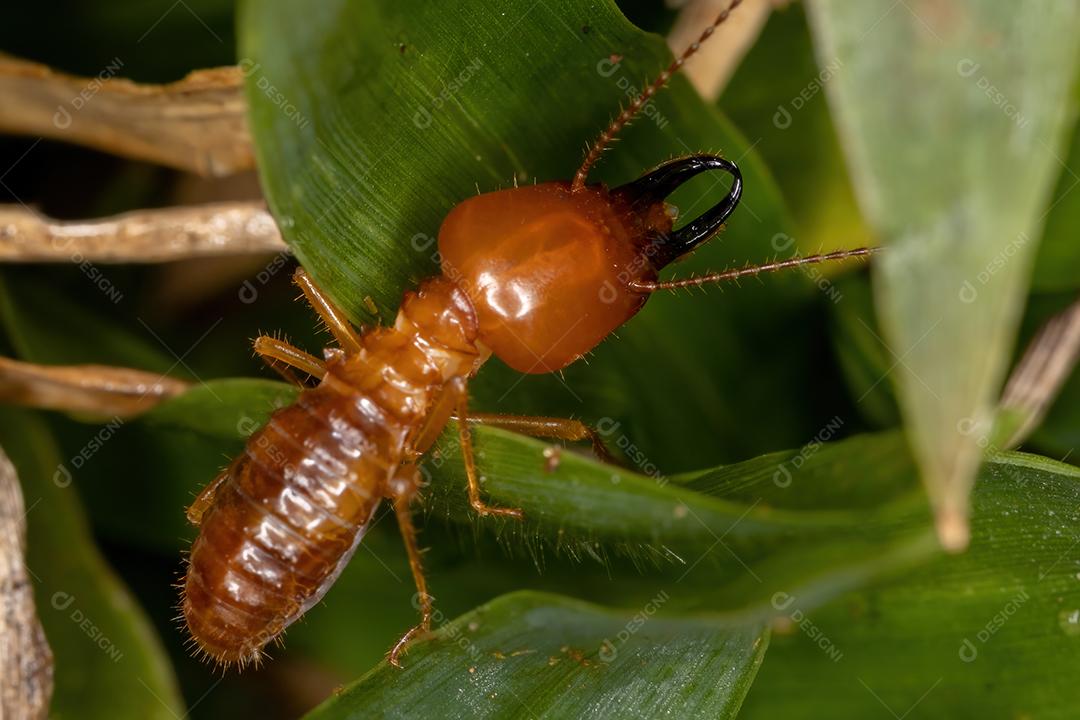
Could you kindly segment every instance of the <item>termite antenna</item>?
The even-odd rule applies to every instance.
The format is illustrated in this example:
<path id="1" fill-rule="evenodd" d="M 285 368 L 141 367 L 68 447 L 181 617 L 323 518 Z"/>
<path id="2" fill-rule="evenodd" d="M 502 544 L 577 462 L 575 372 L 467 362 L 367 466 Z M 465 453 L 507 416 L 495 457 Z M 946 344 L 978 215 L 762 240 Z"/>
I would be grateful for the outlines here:
<path id="1" fill-rule="evenodd" d="M 588 173 L 605 149 L 621 130 L 642 110 L 644 106 L 670 79 L 715 31 L 717 27 L 726 21 L 733 10 L 741 4 L 743 0 L 733 0 L 702 33 L 696 41 L 692 43 L 633 100 L 611 123 L 592 146 L 575 174 L 571 186 L 571 192 L 578 192 L 584 188 Z"/>
<path id="2" fill-rule="evenodd" d="M 853 249 L 835 251 L 827 253 L 796 257 L 780 261 L 717 272 L 695 277 L 665 281 L 632 281 L 628 283 L 631 289 L 643 293 L 650 293 L 662 290 L 673 290 L 682 288 L 697 287 L 709 284 L 735 280 L 747 276 L 752 276 L 810 264 L 868 256 L 881 249 L 874 247 L 862 247 Z"/>

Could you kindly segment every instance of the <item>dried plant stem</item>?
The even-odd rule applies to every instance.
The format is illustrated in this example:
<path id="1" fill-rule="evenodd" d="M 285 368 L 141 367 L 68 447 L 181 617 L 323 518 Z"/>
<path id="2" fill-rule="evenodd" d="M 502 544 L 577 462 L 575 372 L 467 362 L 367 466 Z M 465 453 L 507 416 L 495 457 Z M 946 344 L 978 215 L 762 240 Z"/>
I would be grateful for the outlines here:
<path id="1" fill-rule="evenodd" d="M 21 206 L 0 206 L 0 262 L 59 262 L 136 263 L 162 262 L 201 256 L 214 256 L 287 251 L 276 224 L 262 202 L 233 202 L 137 211 L 102 219 L 75 221 L 58 221 L 43 217 Z"/>
<path id="2" fill-rule="evenodd" d="M 686 64 L 684 74 L 702 97 L 710 101 L 715 100 L 720 95 L 741 61 L 758 37 L 775 5 L 786 4 L 785 0 L 747 0 L 739 14 L 733 14 L 726 28 L 723 40 L 702 47 L 695 62 Z M 728 0 L 690 0 L 681 10 L 667 38 L 668 46 L 675 52 L 679 52 L 691 42 L 705 25 L 723 9 Z"/>
<path id="3" fill-rule="evenodd" d="M 138 84 L 113 76 L 123 71 L 122 65 L 105 67 L 97 77 L 81 78 L 56 72 L 42 65 L 0 54 L 0 132 L 31 135 L 89 146 L 103 151 L 206 175 L 221 176 L 252 168 L 255 162 L 246 120 L 246 105 L 242 91 L 243 75 L 237 66 L 197 71 L 176 82 L 162 85 Z"/>
<path id="4" fill-rule="evenodd" d="M 143 413 L 168 398 L 183 392 L 189 386 L 186 382 L 158 374 L 127 368 L 92 365 L 60 366 L 46 366 L 0 357 L 0 401 L 38 408 L 89 414 L 94 416 L 127 418 Z"/>
<path id="5" fill-rule="evenodd" d="M 1017 447 L 1041 422 L 1061 387 L 1070 375 L 1080 355 L 1080 297 L 1066 309 L 1049 320 L 1039 331 L 1028 346 L 1023 356 L 1007 382 L 1000 405 L 1001 410 L 1011 413 L 1019 422 L 1003 443 L 1003 447 Z"/>

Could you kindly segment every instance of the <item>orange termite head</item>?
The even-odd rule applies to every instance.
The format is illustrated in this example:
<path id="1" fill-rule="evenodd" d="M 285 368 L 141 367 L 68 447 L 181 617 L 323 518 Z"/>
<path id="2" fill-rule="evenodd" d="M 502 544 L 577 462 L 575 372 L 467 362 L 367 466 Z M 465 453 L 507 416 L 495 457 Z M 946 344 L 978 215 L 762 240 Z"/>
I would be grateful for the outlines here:
<path id="1" fill-rule="evenodd" d="M 601 183 L 574 190 L 569 182 L 551 182 L 483 194 L 459 203 L 444 220 L 438 239 L 444 274 L 463 288 L 473 303 L 479 324 L 479 340 L 510 367 L 525 373 L 554 372 L 581 357 L 636 313 L 649 296 L 630 284 L 654 280 L 659 270 L 713 236 L 736 207 L 742 190 L 741 173 L 733 162 L 711 155 L 697 155 L 671 160 L 637 180 L 611 190 Z M 729 193 L 719 204 L 678 230 L 673 230 L 674 210 L 664 199 L 696 174 L 713 169 L 727 172 L 734 178 Z"/>

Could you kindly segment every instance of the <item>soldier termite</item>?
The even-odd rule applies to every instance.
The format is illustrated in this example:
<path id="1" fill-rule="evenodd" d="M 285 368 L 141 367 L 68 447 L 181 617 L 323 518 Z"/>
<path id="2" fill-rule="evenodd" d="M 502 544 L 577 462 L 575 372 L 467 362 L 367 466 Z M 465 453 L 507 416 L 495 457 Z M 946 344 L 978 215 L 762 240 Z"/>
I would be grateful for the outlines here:
<path id="1" fill-rule="evenodd" d="M 468 422 L 490 424 L 533 435 L 572 441 L 589 439 L 600 453 L 604 450 L 597 433 L 579 421 L 502 415 L 469 415 L 466 383 L 492 354 L 523 373 L 555 372 L 584 355 L 641 309 L 651 292 L 722 281 L 787 267 L 869 254 L 868 248 L 803 257 L 681 280 L 658 281 L 658 271 L 715 235 L 740 201 L 743 181 L 736 163 L 713 155 L 693 155 L 666 162 L 639 179 L 617 188 L 586 184 L 587 174 L 606 146 L 730 14 L 736 0 L 616 118 L 593 145 L 571 182 L 557 181 L 482 194 L 459 203 L 446 217 L 437 236 L 443 272 L 406 293 L 393 326 L 359 332 L 301 269 L 294 278 L 313 308 L 328 326 L 340 347 L 325 349 L 323 360 L 269 336 L 256 339 L 255 351 L 290 379 L 294 368 L 320 380 L 251 435 L 244 452 L 198 496 L 187 515 L 201 530 L 191 550 L 182 597 L 182 612 L 197 648 L 217 662 L 245 664 L 260 659 L 264 647 L 323 597 L 353 553 L 372 514 L 383 499 L 391 500 L 405 543 L 418 592 L 421 620 L 388 653 L 394 665 L 409 640 L 430 628 L 432 610 L 409 510 L 419 486 L 416 464 L 455 415 L 472 508 L 481 516 L 522 517 L 520 509 L 490 506 L 482 499 Z M 674 211 L 664 200 L 691 177 L 716 169 L 732 176 L 727 196 L 700 217 L 674 230 Z"/>

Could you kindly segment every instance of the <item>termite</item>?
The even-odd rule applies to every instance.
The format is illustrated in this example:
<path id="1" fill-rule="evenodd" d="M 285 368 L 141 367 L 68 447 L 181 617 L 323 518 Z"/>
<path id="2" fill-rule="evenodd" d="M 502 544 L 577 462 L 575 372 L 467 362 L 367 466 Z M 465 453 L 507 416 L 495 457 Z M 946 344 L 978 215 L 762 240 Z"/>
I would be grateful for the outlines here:
<path id="1" fill-rule="evenodd" d="M 295 370 L 318 379 L 314 387 L 304 386 L 294 404 L 278 410 L 248 440 L 244 451 L 196 498 L 187 515 L 200 532 L 191 549 L 182 592 L 182 612 L 195 646 L 208 657 L 222 664 L 258 662 L 266 646 L 322 598 L 351 557 L 381 500 L 390 499 L 403 537 L 419 599 L 420 620 L 387 654 L 395 666 L 410 640 L 430 630 L 432 611 L 410 508 L 420 486 L 416 463 L 455 417 L 470 505 L 482 517 L 522 518 L 519 508 L 493 506 L 484 501 L 474 458 L 470 424 L 486 424 L 562 441 L 589 440 L 603 457 L 599 433 L 577 420 L 469 413 L 467 383 L 492 354 L 522 373 L 553 373 L 582 357 L 641 309 L 652 292 L 707 284 L 804 264 L 867 255 L 870 247 L 813 255 L 679 280 L 658 281 L 658 272 L 716 234 L 741 200 L 742 178 L 736 163 L 715 155 L 694 155 L 670 160 L 636 180 L 614 189 L 586 182 L 589 171 L 612 140 L 741 2 L 736 0 L 599 135 L 570 182 L 555 181 L 477 195 L 460 203 L 449 212 L 437 234 L 442 272 L 405 294 L 393 326 L 359 331 L 301 268 L 294 280 L 338 343 L 320 359 L 273 337 L 256 338 L 255 352 L 289 379 Z M 731 176 L 730 191 L 716 206 L 676 230 L 667 197 L 690 178 L 715 169 Z"/>

